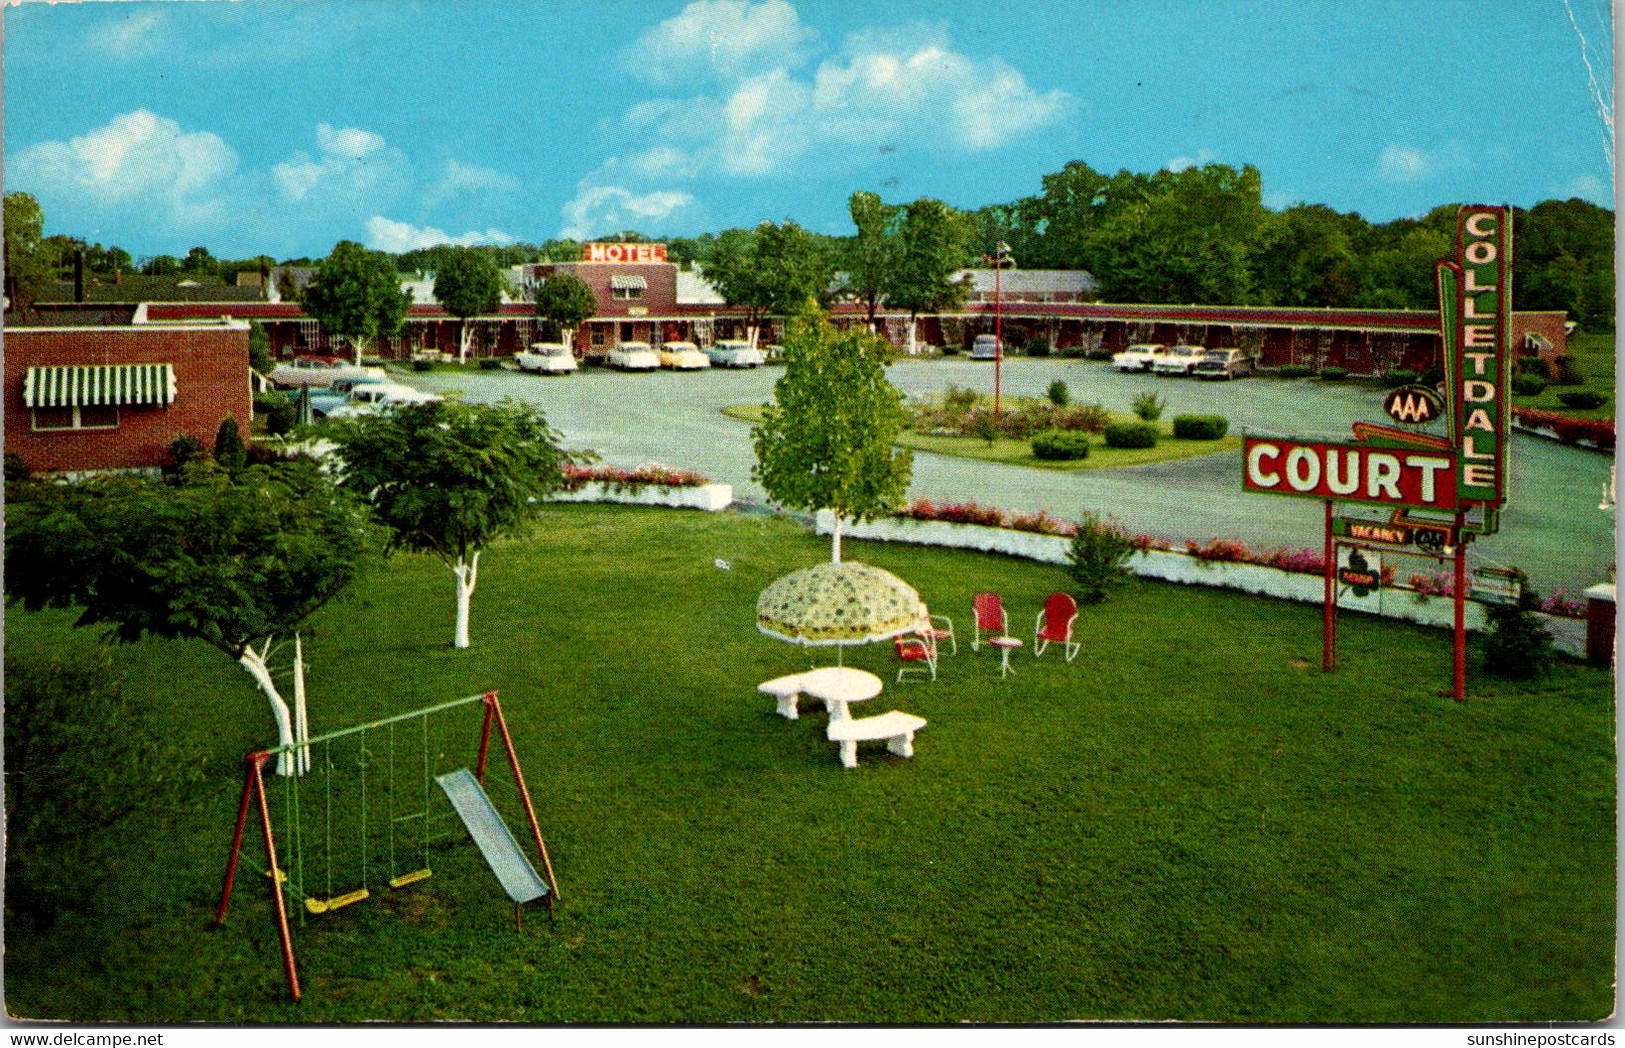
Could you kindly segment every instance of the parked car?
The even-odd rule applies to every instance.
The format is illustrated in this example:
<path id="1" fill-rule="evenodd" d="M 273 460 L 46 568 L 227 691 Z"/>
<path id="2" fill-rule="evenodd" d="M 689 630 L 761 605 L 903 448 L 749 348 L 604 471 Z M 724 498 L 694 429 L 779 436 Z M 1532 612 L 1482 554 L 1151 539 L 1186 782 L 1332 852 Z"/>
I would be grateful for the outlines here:
<path id="1" fill-rule="evenodd" d="M 759 366 L 765 362 L 765 355 L 761 350 L 750 347 L 748 342 L 741 340 L 720 340 L 705 349 L 705 353 L 713 365 L 734 368 Z"/>
<path id="2" fill-rule="evenodd" d="M 1133 344 L 1123 351 L 1111 357 L 1111 362 L 1120 372 L 1142 372 L 1149 371 L 1155 362 L 1167 354 L 1167 348 L 1160 344 Z"/>
<path id="3" fill-rule="evenodd" d="M 326 356 L 302 356 L 276 366 L 267 377 L 276 388 L 328 387 L 334 381 L 341 378 L 367 376 L 382 379 L 387 377 L 382 368 L 369 366 L 359 367 L 347 363 L 337 358 Z"/>
<path id="4" fill-rule="evenodd" d="M 990 334 L 976 335 L 969 356 L 973 360 L 994 360 L 1001 356 L 1001 344 L 998 336 Z"/>
<path id="5" fill-rule="evenodd" d="M 658 354 L 645 342 L 624 342 L 616 346 L 609 351 L 606 362 L 608 366 L 629 371 L 652 371 L 658 369 L 660 364 Z"/>
<path id="6" fill-rule="evenodd" d="M 682 341 L 664 343 L 658 352 L 660 367 L 678 370 L 697 370 L 710 368 L 710 360 L 695 343 Z"/>
<path id="7" fill-rule="evenodd" d="M 347 402 L 350 393 L 357 388 L 370 385 L 394 385 L 386 379 L 373 376 L 356 376 L 336 379 L 324 389 L 312 388 L 310 395 L 311 412 L 313 417 L 322 418 L 334 409 Z"/>
<path id="8" fill-rule="evenodd" d="M 514 353 L 514 361 L 520 371 L 541 374 L 562 374 L 572 372 L 578 369 L 578 363 L 570 347 L 562 343 L 532 343 L 528 351 L 522 351 Z"/>
<path id="9" fill-rule="evenodd" d="M 1252 374 L 1252 362 L 1250 357 L 1241 350 L 1232 348 L 1221 348 L 1207 351 L 1190 371 L 1195 377 L 1206 379 L 1228 379 Z"/>
<path id="10" fill-rule="evenodd" d="M 344 402 L 327 412 L 327 417 L 336 419 L 378 413 L 403 404 L 431 402 L 441 400 L 440 396 L 423 392 L 398 383 L 387 382 L 366 384 L 353 388 Z"/>
<path id="11" fill-rule="evenodd" d="M 1163 375 L 1189 375 L 1196 364 L 1202 358 L 1206 351 L 1203 347 L 1188 345 L 1175 345 L 1153 363 L 1151 369 L 1154 374 Z"/>

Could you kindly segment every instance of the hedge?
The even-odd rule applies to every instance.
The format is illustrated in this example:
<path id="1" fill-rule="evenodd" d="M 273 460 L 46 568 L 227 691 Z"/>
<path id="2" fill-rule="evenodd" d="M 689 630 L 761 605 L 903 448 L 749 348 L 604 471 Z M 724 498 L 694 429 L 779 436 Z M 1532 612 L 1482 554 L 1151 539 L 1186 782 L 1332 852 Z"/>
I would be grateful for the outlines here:
<path id="1" fill-rule="evenodd" d="M 1228 430 L 1228 420 L 1222 416 L 1185 414 L 1177 416 L 1172 420 L 1173 433 L 1176 438 L 1194 440 L 1216 440 L 1225 436 Z"/>
<path id="2" fill-rule="evenodd" d="M 1277 371 L 1278 376 L 1282 378 L 1300 378 L 1309 376 L 1313 373 L 1313 369 L 1307 365 L 1297 364 L 1287 364 L 1281 366 Z"/>
<path id="3" fill-rule="evenodd" d="M 1320 379 L 1328 381 L 1340 381 L 1346 378 L 1350 372 L 1345 368 L 1336 366 L 1324 367 L 1320 372 Z"/>
<path id="4" fill-rule="evenodd" d="M 1033 435 L 1031 442 L 1032 451 L 1037 458 L 1054 461 L 1083 459 L 1087 457 L 1090 449 L 1089 438 L 1082 432 L 1070 430 L 1046 430 Z"/>
<path id="5" fill-rule="evenodd" d="M 1532 396 L 1540 394 L 1547 386 L 1547 380 L 1540 375 L 1533 372 L 1521 372 L 1513 376 L 1512 385 L 1515 394 L 1525 396 Z"/>
<path id="6" fill-rule="evenodd" d="M 1402 368 L 1393 368 L 1382 373 L 1381 380 L 1384 386 L 1390 388 L 1395 388 L 1415 383 L 1418 377 L 1414 370 Z"/>
<path id="7" fill-rule="evenodd" d="M 1607 402 L 1607 396 L 1599 392 L 1588 390 L 1561 390 L 1557 395 L 1559 401 L 1567 407 L 1582 410 L 1597 409 Z"/>
<path id="8" fill-rule="evenodd" d="M 1108 447 L 1123 449 L 1133 449 L 1150 448 L 1156 446 L 1158 435 L 1157 427 L 1148 423 L 1140 422 L 1118 422 L 1107 425 L 1103 434 Z"/>

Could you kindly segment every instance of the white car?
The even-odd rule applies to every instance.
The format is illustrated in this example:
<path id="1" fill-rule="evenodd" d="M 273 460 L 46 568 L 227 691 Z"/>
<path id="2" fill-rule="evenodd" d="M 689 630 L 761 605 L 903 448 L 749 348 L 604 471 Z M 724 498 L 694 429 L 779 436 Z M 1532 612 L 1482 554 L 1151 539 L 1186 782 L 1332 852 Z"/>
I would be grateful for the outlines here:
<path id="1" fill-rule="evenodd" d="M 658 356 L 647 342 L 623 342 L 611 349 L 606 357 L 608 366 L 630 371 L 652 371 L 658 369 L 660 363 Z"/>
<path id="2" fill-rule="evenodd" d="M 661 367 L 677 370 L 696 370 L 710 368 L 710 360 L 695 343 L 683 341 L 665 342 L 661 347 L 658 354 Z"/>
<path id="3" fill-rule="evenodd" d="M 1000 340 L 997 335 L 983 334 L 975 337 L 968 357 L 973 360 L 995 360 L 1002 356 Z"/>
<path id="4" fill-rule="evenodd" d="M 756 367 L 765 363 L 765 355 L 761 350 L 751 348 L 748 342 L 741 340 L 720 340 L 706 348 L 705 352 L 713 365 L 728 367 Z"/>
<path id="5" fill-rule="evenodd" d="M 440 396 L 423 392 L 401 384 L 387 382 L 358 386 L 351 391 L 344 403 L 327 412 L 327 418 L 342 418 L 376 414 L 403 404 L 426 403 L 441 400 Z"/>
<path id="6" fill-rule="evenodd" d="M 1203 379 L 1228 379 L 1252 374 L 1252 362 L 1250 357 L 1241 350 L 1232 348 L 1218 348 L 1207 351 L 1199 362 L 1193 367 L 1191 372 L 1195 377 Z"/>
<path id="7" fill-rule="evenodd" d="M 1115 354 L 1110 361 L 1120 372 L 1142 372 L 1151 370 L 1152 366 L 1167 353 L 1167 348 L 1160 344 L 1132 344 L 1125 351 Z"/>
<path id="8" fill-rule="evenodd" d="M 336 379 L 364 377 L 384 379 L 388 377 L 381 367 L 351 365 L 332 357 L 305 356 L 277 365 L 267 376 L 275 388 L 328 387 Z"/>
<path id="9" fill-rule="evenodd" d="M 550 343 L 539 342 L 531 344 L 529 350 L 514 353 L 514 361 L 520 371 L 541 374 L 562 374 L 572 372 L 578 369 L 578 363 L 570 347 L 562 343 Z"/>
<path id="10" fill-rule="evenodd" d="M 1206 351 L 1202 346 L 1177 345 L 1170 348 L 1167 353 L 1154 362 L 1151 369 L 1154 374 L 1163 375 L 1189 375 L 1194 367 L 1203 357 Z"/>

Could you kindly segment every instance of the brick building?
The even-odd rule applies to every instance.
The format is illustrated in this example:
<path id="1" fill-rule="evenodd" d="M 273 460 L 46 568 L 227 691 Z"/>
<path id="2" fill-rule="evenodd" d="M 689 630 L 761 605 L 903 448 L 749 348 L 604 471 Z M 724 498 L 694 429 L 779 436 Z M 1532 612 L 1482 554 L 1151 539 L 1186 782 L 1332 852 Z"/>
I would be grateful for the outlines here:
<path id="1" fill-rule="evenodd" d="M 221 318 L 153 324 L 139 307 L 127 323 L 97 315 L 94 323 L 72 323 L 78 318 L 68 313 L 34 327 L 7 322 L 3 359 L 4 446 L 34 472 L 62 472 L 161 467 L 169 462 L 168 447 L 183 432 L 211 447 L 222 420 L 232 416 L 245 437 L 250 431 L 252 411 L 248 362 L 248 322 Z"/>

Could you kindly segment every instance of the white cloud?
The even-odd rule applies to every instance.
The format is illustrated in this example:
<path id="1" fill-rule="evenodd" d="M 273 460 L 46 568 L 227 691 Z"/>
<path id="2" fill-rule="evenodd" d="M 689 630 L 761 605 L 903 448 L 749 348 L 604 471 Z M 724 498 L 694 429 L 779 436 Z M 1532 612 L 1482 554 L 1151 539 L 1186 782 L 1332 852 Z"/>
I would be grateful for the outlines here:
<path id="1" fill-rule="evenodd" d="M 1378 177 L 1383 181 L 1393 183 L 1413 182 L 1426 177 L 1433 172 L 1436 163 L 1426 152 L 1418 148 L 1391 143 L 1382 152 L 1378 160 Z"/>
<path id="2" fill-rule="evenodd" d="M 11 160 L 12 181 L 68 201 L 73 206 L 107 208 L 136 203 L 161 209 L 167 221 L 190 227 L 216 220 L 227 202 L 221 197 L 238 164 L 238 154 L 218 136 L 208 131 L 185 132 L 177 122 L 142 109 L 116 116 L 106 125 L 66 141 L 47 141 L 24 148 Z"/>
<path id="3" fill-rule="evenodd" d="M 1211 151 L 1205 148 L 1198 151 L 1195 156 L 1179 156 L 1170 160 L 1166 166 L 1167 171 L 1177 173 L 1192 168 L 1199 168 L 1214 162 L 1215 158 Z"/>
<path id="4" fill-rule="evenodd" d="M 483 232 L 470 231 L 459 235 L 451 235 L 432 227 L 417 227 L 410 224 L 375 215 L 366 221 L 366 246 L 374 250 L 397 253 L 426 248 L 438 245 L 469 246 L 480 244 L 504 245 L 513 243 L 515 238 L 499 230 L 489 229 Z"/>
<path id="5" fill-rule="evenodd" d="M 1594 174 L 1582 174 L 1574 178 L 1558 193 L 1558 197 L 1567 198 L 1576 197 L 1602 203 L 1606 206 L 1612 206 L 1613 190 L 1608 180 Z"/>
<path id="6" fill-rule="evenodd" d="M 156 54 L 160 46 L 160 38 L 167 30 L 168 24 L 163 13 L 132 5 L 122 17 L 98 27 L 89 34 L 87 41 L 96 52 L 118 59 L 138 58 Z"/>
<path id="7" fill-rule="evenodd" d="M 272 168 L 272 179 L 284 201 L 295 203 L 358 203 L 368 206 L 394 199 L 404 192 L 411 180 L 410 165 L 402 151 L 389 146 L 378 134 L 355 128 L 336 128 L 323 122 L 315 129 L 320 156 L 314 159 L 302 151 Z"/>
<path id="8" fill-rule="evenodd" d="M 562 208 L 565 224 L 559 235 L 564 238 L 583 239 L 662 221 L 693 202 L 692 195 L 682 191 L 659 190 L 638 195 L 622 187 L 584 183 L 578 189 L 577 195 Z"/>
<path id="9" fill-rule="evenodd" d="M 448 200 L 461 197 L 475 199 L 517 191 L 521 185 L 519 179 L 494 169 L 464 163 L 452 158 L 447 163 L 445 174 L 425 191 L 424 206 L 434 207 Z"/>
<path id="10" fill-rule="evenodd" d="M 702 76 L 737 79 L 780 68 L 793 68 L 805 61 L 804 48 L 816 34 L 801 24 L 796 9 L 784 0 L 768 0 L 754 4 L 744 0 L 696 0 L 675 16 L 644 32 L 622 58 L 636 74 L 656 84 L 682 84 Z"/>

